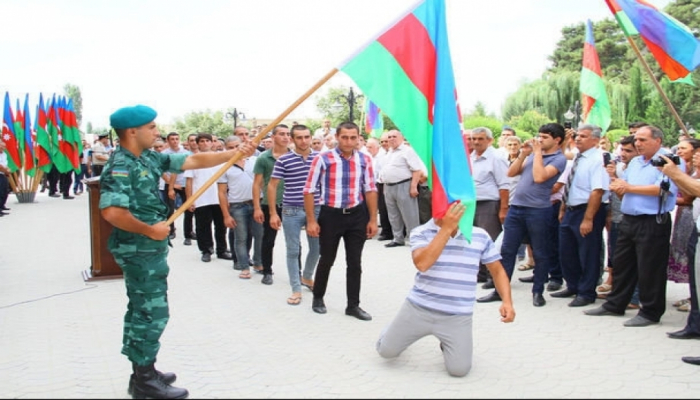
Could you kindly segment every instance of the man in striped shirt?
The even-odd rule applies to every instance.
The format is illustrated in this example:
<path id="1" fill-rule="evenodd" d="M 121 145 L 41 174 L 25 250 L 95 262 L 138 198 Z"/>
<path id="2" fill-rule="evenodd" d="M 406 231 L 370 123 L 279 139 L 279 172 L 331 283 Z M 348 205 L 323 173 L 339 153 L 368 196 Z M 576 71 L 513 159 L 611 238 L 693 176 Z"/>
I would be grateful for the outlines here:
<path id="1" fill-rule="evenodd" d="M 346 254 L 347 268 L 347 306 L 344 314 L 363 320 L 371 320 L 372 316 L 360 308 L 361 262 L 362 253 L 365 241 L 377 233 L 377 191 L 371 157 L 367 154 L 356 150 L 359 136 L 359 127 L 351 122 L 344 122 L 337 127 L 335 137 L 338 144 L 334 149 L 321 153 L 313 160 L 304 190 L 304 204 L 307 221 L 307 234 L 313 237 L 319 237 L 320 251 L 320 259 L 316 269 L 312 307 L 314 312 L 323 314 L 327 311 L 323 298 L 325 294 L 331 267 L 335 261 L 340 239 L 343 239 Z M 317 219 L 314 212 L 315 204 L 315 193 L 321 191 L 321 209 Z"/>
<path id="2" fill-rule="evenodd" d="M 312 161 L 319 153 L 312 150 L 310 145 L 312 138 L 310 129 L 304 125 L 294 125 L 291 129 L 291 136 L 295 149 L 278 158 L 275 163 L 267 189 L 269 204 L 277 204 L 277 188 L 280 181 L 284 181 L 284 189 L 282 205 L 282 211 L 283 219 L 277 214 L 276 207 L 269 207 L 270 219 L 270 226 L 278 231 L 283 225 L 286 245 L 287 265 L 292 294 L 286 301 L 291 305 L 298 305 L 301 300 L 301 285 L 313 290 L 314 283 L 313 276 L 319 257 L 319 242 L 318 237 L 312 237 L 307 233 L 308 251 L 302 274 L 300 258 L 301 253 L 300 234 L 306 223 L 306 216 L 304 208 L 304 187 Z M 320 209 L 320 193 L 316 191 L 314 213 L 317 218 Z"/>
<path id="3" fill-rule="evenodd" d="M 479 263 L 485 264 L 491 274 L 496 288 L 502 300 L 499 310 L 502 322 L 513 322 L 515 314 L 512 304 L 509 277 L 500 262 L 500 254 L 488 233 L 483 228 L 473 227 L 471 243 L 459 232 L 458 224 L 464 213 L 465 206 L 457 202 L 451 205 L 443 218 L 431 220 L 413 230 L 411 236 L 412 259 L 417 271 L 414 284 L 398 314 L 382 333 L 376 344 L 377 352 L 384 358 L 398 357 L 407 347 L 427 335 L 433 335 L 439 339 L 447 371 L 452 376 L 463 377 L 470 371 L 472 364 L 473 347 L 472 326 Z"/>

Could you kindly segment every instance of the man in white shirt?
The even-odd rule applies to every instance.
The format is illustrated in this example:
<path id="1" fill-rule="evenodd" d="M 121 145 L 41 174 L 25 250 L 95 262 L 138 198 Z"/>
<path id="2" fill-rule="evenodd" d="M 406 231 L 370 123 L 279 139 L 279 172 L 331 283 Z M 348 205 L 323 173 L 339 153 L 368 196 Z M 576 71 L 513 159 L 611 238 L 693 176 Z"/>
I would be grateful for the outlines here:
<path id="1" fill-rule="evenodd" d="M 190 207 L 190 211 L 194 212 L 198 247 L 202 254 L 201 261 L 210 262 L 214 245 L 211 226 L 213 221 L 215 228 L 214 233 L 217 257 L 222 259 L 233 260 L 231 253 L 227 251 L 226 230 L 219 202 L 217 185 L 210 185 L 202 195 L 196 198 L 194 204 Z M 213 167 L 190 170 L 185 171 L 186 185 L 186 194 L 189 198 L 222 167 L 218 165 Z M 200 132 L 197 136 L 197 144 L 200 152 L 210 152 L 212 147 L 212 135 Z"/>
<path id="2" fill-rule="evenodd" d="M 418 192 L 418 184 L 422 174 L 423 163 L 413 148 L 404 143 L 404 136 L 397 130 L 391 130 L 387 135 L 391 149 L 388 154 L 385 162 L 382 166 L 381 178 L 384 183 L 384 192 L 386 204 L 393 235 L 393 240 L 384 247 L 391 247 L 405 246 L 405 236 L 410 235 L 410 231 L 419 225 Z"/>

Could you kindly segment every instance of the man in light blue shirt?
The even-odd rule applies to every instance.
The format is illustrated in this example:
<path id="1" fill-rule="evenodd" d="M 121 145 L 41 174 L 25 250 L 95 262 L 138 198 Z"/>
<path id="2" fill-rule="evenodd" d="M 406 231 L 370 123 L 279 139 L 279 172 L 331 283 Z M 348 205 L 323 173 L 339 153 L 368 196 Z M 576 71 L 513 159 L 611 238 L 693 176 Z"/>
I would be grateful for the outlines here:
<path id="1" fill-rule="evenodd" d="M 607 211 L 603 203 L 608 194 L 610 177 L 605 170 L 603 152 L 597 147 L 602 131 L 598 126 L 586 124 L 579 127 L 575 140 L 578 152 L 564 188 L 564 197 L 559 212 L 559 259 L 564 261 L 561 263 L 563 276 L 567 283 L 567 289 L 552 294 L 552 297 L 562 298 L 567 297 L 575 297 L 568 305 L 572 307 L 584 306 L 595 302 L 596 296 L 595 290 L 599 273 L 599 256 L 603 243 L 603 232 Z"/>
<path id="2" fill-rule="evenodd" d="M 586 315 L 623 315 L 638 282 L 641 309 L 636 316 L 623 324 L 629 327 L 641 327 L 659 323 L 661 316 L 665 313 L 667 273 L 672 223 L 670 213 L 675 206 L 677 187 L 652 164 L 652 160 L 659 160 L 659 154 L 663 153 L 662 148 L 663 133 L 659 128 L 652 126 L 642 126 L 635 134 L 635 144 L 640 155 L 631 160 L 622 178 L 613 179 L 609 190 L 622 198 L 621 209 L 623 216 L 619 231 L 613 262 L 614 266 L 613 287 L 605 302 L 601 307 L 585 311 Z"/>

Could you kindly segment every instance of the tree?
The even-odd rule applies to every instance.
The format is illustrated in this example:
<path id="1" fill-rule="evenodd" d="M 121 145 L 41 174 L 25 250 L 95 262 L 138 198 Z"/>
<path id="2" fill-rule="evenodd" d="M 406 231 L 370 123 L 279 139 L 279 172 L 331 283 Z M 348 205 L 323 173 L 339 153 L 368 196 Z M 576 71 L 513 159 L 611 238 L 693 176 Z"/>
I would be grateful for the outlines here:
<path id="1" fill-rule="evenodd" d="M 90 134 L 93 133 L 93 127 L 91 122 L 88 122 L 86 126 L 86 133 Z"/>
<path id="2" fill-rule="evenodd" d="M 349 102 L 341 97 L 345 96 L 347 99 L 349 89 L 348 87 L 340 86 L 342 87 L 333 87 L 329 88 L 326 95 L 316 98 L 316 106 L 319 112 L 326 118 L 331 119 L 331 124 L 334 126 L 341 122 L 349 120 Z M 353 108 L 353 122 L 357 123 L 361 126 L 360 120 L 362 113 L 362 101 L 355 101 Z M 337 101 L 341 106 L 341 108 L 337 110 L 334 106 Z M 353 88 L 356 100 L 358 96 L 362 96 Z"/>
<path id="3" fill-rule="evenodd" d="M 649 91 L 642 86 L 642 81 L 640 68 L 635 64 L 629 71 L 630 87 L 630 96 L 627 117 L 627 121 L 630 122 L 640 121 L 644 120 L 648 102 L 645 96 Z"/>
<path id="4" fill-rule="evenodd" d="M 64 93 L 66 97 L 73 100 L 73 105 L 75 112 L 78 128 L 80 127 L 82 120 L 82 98 L 80 89 L 77 85 L 73 85 L 69 83 L 64 86 Z"/>
<path id="5" fill-rule="evenodd" d="M 233 128 L 232 124 L 227 123 L 224 119 L 224 113 L 221 111 L 215 111 L 207 110 L 205 111 L 192 112 L 186 115 L 181 119 L 176 119 L 174 126 L 174 130 L 179 134 L 181 139 L 185 138 L 190 134 L 195 133 L 209 133 L 218 137 L 225 138 L 232 134 Z"/>

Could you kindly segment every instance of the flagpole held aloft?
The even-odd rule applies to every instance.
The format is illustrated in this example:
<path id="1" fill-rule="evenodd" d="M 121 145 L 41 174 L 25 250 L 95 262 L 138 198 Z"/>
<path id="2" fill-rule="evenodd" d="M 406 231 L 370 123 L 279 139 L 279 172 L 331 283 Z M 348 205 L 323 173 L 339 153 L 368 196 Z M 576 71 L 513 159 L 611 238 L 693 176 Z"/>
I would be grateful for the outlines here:
<path id="1" fill-rule="evenodd" d="M 259 144 L 269 131 L 279 124 L 293 111 L 306 100 L 333 76 L 338 72 L 338 68 L 334 68 L 329 72 L 320 80 L 291 105 L 286 109 L 274 120 L 264 128 L 251 140 L 255 145 Z M 167 223 L 169 226 L 192 205 L 197 198 L 198 198 L 213 184 L 236 162 L 240 159 L 242 153 L 236 153 L 230 160 L 223 164 L 219 170 L 212 176 L 168 218 Z"/>
<path id="2" fill-rule="evenodd" d="M 661 87 L 659 83 L 648 64 L 644 59 L 638 47 L 630 36 L 626 36 L 635 53 L 638 59 L 642 64 L 650 77 L 654 85 L 659 92 L 661 96 L 668 108 L 671 112 L 674 118 L 683 131 L 687 136 L 692 137 L 689 133 L 686 126 L 683 122 L 667 96 Z"/>

